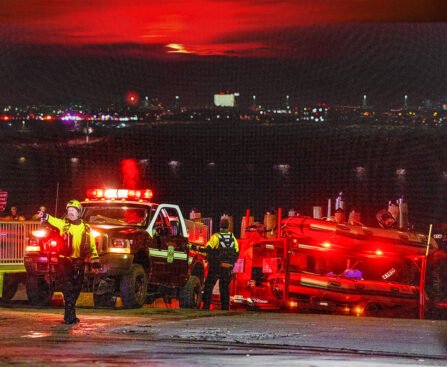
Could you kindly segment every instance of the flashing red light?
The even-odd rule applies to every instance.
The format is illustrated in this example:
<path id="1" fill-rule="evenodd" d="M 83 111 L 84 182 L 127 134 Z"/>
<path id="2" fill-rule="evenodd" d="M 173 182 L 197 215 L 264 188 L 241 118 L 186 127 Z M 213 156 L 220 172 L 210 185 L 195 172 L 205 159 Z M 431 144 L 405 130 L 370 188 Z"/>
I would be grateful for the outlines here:
<path id="1" fill-rule="evenodd" d="M 133 91 L 129 91 L 126 95 L 126 101 L 128 104 L 129 105 L 134 106 L 138 104 L 139 100 L 139 96 L 137 92 Z"/>
<path id="2" fill-rule="evenodd" d="M 57 241 L 53 240 L 50 241 L 50 246 L 55 247 L 57 247 L 58 244 Z"/>
<path id="3" fill-rule="evenodd" d="M 121 189 L 112 189 L 91 189 L 87 190 L 87 198 L 90 199 L 112 200 L 119 199 L 127 199 L 142 200 L 140 199 L 148 200 L 152 199 L 153 195 L 152 190 L 148 189 L 135 190 Z"/>
<path id="4" fill-rule="evenodd" d="M 375 253 L 377 256 L 382 256 L 383 255 L 383 251 L 381 250 L 376 250 Z"/>
<path id="5" fill-rule="evenodd" d="M 322 247 L 327 248 L 331 248 L 332 246 L 332 244 L 328 242 L 323 242 L 321 245 Z"/>

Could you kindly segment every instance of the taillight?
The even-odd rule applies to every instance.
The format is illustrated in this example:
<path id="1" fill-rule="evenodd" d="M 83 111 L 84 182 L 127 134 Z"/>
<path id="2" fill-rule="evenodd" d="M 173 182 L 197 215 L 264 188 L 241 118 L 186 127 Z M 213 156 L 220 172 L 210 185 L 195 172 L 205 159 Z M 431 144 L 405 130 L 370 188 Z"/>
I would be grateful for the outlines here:
<path id="1" fill-rule="evenodd" d="M 297 308 L 298 306 L 298 302 L 293 300 L 289 300 L 288 304 L 290 309 L 294 308 Z"/>
<path id="2" fill-rule="evenodd" d="M 363 315 L 364 311 L 364 308 L 360 306 L 356 306 L 353 310 L 353 311 L 356 316 L 360 316 Z"/>

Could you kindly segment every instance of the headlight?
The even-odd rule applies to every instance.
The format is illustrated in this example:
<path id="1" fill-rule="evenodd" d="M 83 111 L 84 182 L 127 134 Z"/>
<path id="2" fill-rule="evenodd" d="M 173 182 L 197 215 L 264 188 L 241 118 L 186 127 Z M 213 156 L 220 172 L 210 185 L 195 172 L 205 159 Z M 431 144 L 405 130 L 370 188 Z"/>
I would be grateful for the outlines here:
<path id="1" fill-rule="evenodd" d="M 49 231 L 45 229 L 39 229 L 32 232 L 33 236 L 34 236 L 38 238 L 43 238 L 48 236 L 49 235 Z"/>
<path id="2" fill-rule="evenodd" d="M 109 252 L 114 253 L 129 254 L 131 249 L 130 248 L 130 241 L 127 239 L 116 238 L 112 238 L 110 244 L 108 248 Z"/>

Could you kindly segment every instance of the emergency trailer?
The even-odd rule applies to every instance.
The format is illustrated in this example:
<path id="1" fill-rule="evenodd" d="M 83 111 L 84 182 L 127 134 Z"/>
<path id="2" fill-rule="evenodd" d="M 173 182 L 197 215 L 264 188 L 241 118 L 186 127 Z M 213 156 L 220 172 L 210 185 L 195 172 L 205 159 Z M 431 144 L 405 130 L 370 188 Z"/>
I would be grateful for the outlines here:
<path id="1" fill-rule="evenodd" d="M 268 236 L 264 225 L 247 225 L 239 241 L 240 255 L 234 269 L 235 277 L 231 287 L 233 307 L 263 310 L 275 310 L 282 309 L 302 311 L 307 310 L 359 315 L 402 316 L 434 316 L 444 309 L 447 298 L 447 287 L 443 281 L 447 262 L 446 252 L 438 248 L 436 241 L 425 234 L 355 225 L 343 224 L 302 216 L 295 216 L 282 219 L 279 209 L 276 236 Z"/>

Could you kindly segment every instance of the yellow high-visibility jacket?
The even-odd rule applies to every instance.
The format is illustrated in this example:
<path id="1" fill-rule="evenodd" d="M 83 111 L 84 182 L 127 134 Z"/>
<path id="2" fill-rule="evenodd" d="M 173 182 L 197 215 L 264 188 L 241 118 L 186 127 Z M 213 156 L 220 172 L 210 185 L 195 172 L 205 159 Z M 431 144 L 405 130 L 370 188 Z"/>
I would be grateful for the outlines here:
<path id="1" fill-rule="evenodd" d="M 75 224 L 71 223 L 67 220 L 54 217 L 50 215 L 48 217 L 48 223 L 53 226 L 59 229 L 61 236 L 66 237 L 68 236 L 71 240 L 71 247 L 72 249 L 71 254 L 66 254 L 72 258 L 81 258 L 83 254 L 89 254 L 91 259 L 98 258 L 98 253 L 96 248 L 94 236 L 91 234 L 89 226 L 81 220 L 80 224 Z"/>
<path id="2" fill-rule="evenodd" d="M 220 240 L 219 235 L 226 235 L 230 234 L 231 235 L 234 242 L 234 249 L 237 254 L 239 251 L 239 247 L 238 242 L 236 238 L 233 233 L 229 232 L 217 232 L 212 235 L 210 239 L 207 243 L 206 247 L 208 247 L 212 249 L 219 249 L 219 244 Z"/>

